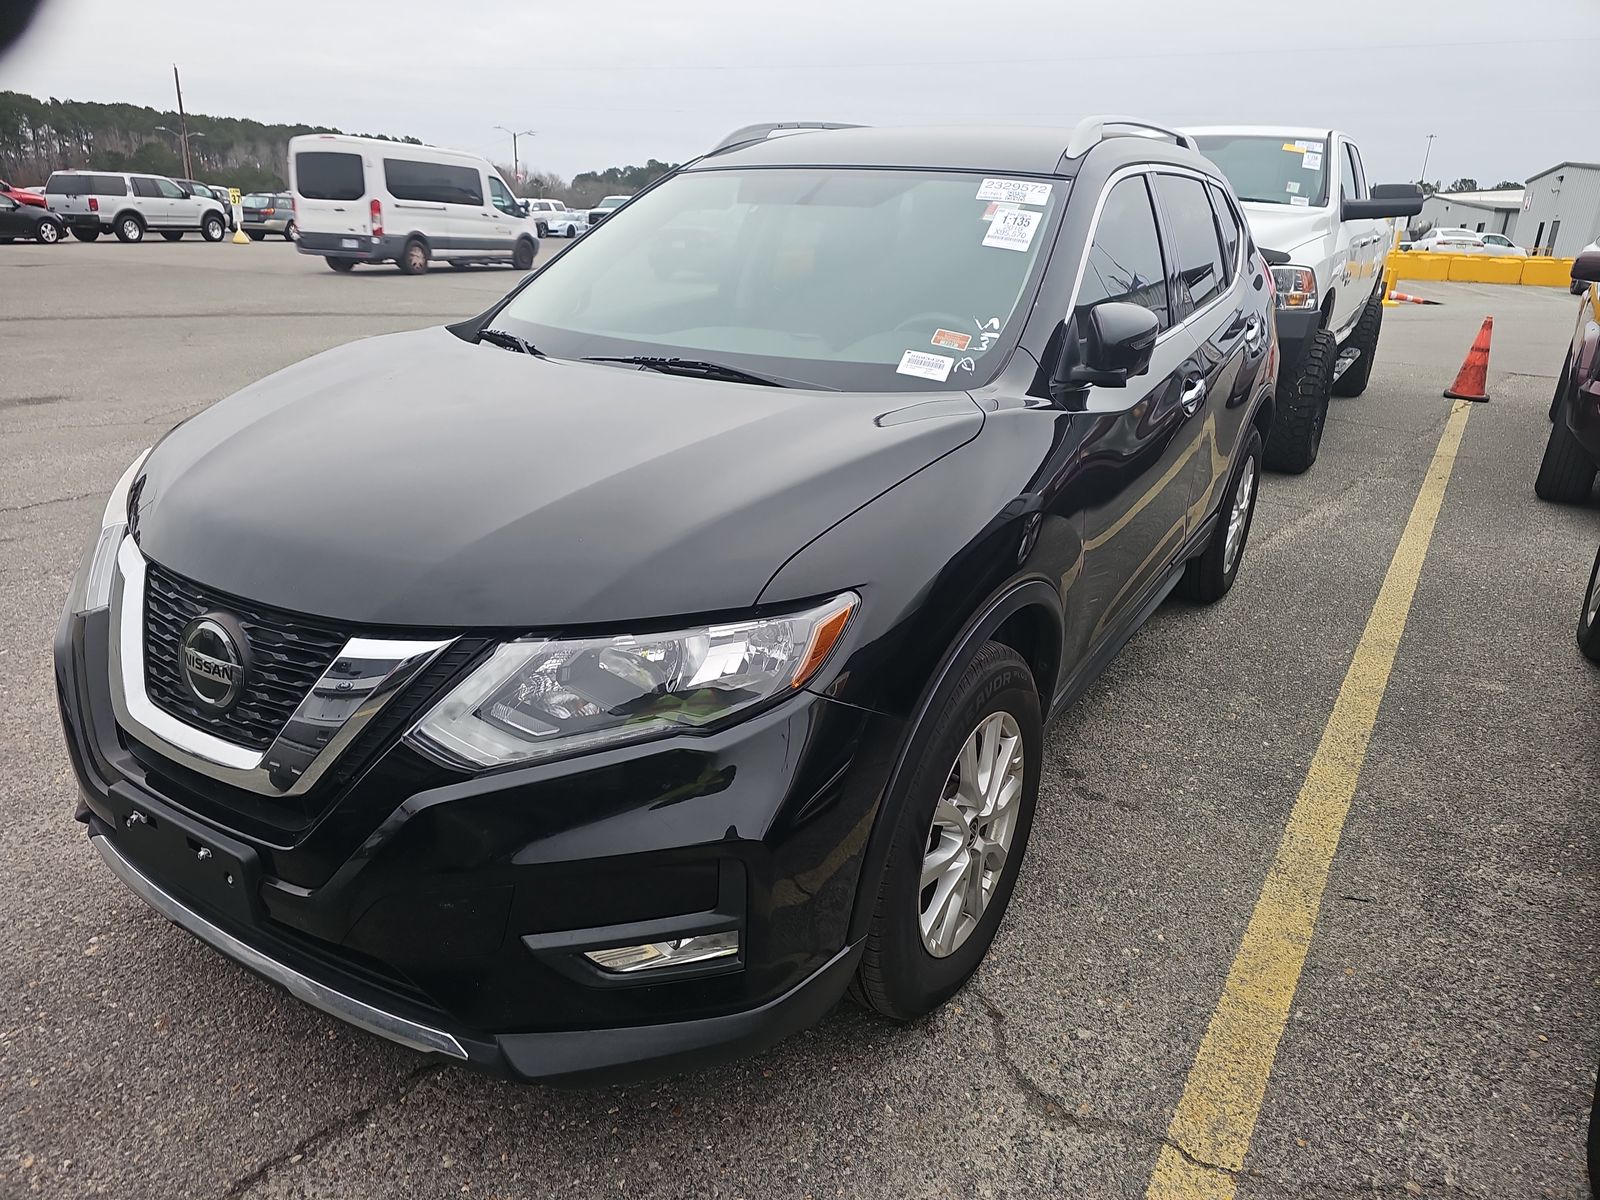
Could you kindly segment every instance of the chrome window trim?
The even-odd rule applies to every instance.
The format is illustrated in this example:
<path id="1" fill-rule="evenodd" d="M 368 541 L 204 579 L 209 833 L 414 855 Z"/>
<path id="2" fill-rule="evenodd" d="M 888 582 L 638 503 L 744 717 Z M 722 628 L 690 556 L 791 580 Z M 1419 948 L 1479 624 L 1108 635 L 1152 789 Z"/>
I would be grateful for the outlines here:
<path id="1" fill-rule="evenodd" d="M 1078 267 L 1065 316 L 1070 317 L 1075 311 L 1091 248 L 1110 191 L 1123 180 L 1131 177 L 1164 174 L 1188 176 L 1206 183 L 1217 183 L 1217 178 L 1200 171 L 1180 165 L 1151 162 L 1125 166 L 1116 170 L 1108 177 L 1097 198 L 1089 229 L 1083 244 Z M 1242 281 L 1245 249 L 1250 229 L 1245 223 L 1235 257 L 1233 282 L 1204 306 L 1193 311 L 1181 321 L 1173 324 L 1157 336 L 1157 345 L 1199 319 L 1230 297 Z M 1165 265 L 1170 256 L 1159 212 L 1153 206 L 1152 215 L 1155 219 Z M 1153 205 L 1158 202 L 1154 198 L 1153 184 L 1147 183 Z M 1169 288 L 1169 307 L 1173 304 Z"/>
<path id="2" fill-rule="evenodd" d="M 454 1035 L 381 1009 L 334 989 L 280 962 L 224 930 L 172 896 L 130 863 L 103 833 L 91 833 L 91 841 L 112 872 L 145 903 L 211 947 L 249 969 L 278 984 L 303 1001 L 343 1021 L 419 1051 L 442 1054 L 464 1060 L 469 1056 Z"/>
<path id="3" fill-rule="evenodd" d="M 268 796 L 298 795 L 308 791 L 397 692 L 457 639 L 423 641 L 351 638 L 305 696 L 267 751 L 257 752 L 185 723 L 155 705 L 145 690 L 144 629 L 145 559 L 130 536 L 119 547 L 112 589 L 109 662 L 112 702 L 118 722 L 128 733 L 187 768 L 233 786 Z M 337 721 L 334 735 L 309 754 L 313 744 L 293 735 L 331 724 L 317 710 L 342 697 L 351 710 Z"/>

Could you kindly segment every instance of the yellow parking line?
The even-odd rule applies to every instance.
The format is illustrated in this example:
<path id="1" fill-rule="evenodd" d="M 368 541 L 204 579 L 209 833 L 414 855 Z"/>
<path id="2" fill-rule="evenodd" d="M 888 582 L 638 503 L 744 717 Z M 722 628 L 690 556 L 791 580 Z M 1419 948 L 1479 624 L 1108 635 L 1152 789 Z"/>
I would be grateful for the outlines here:
<path id="1" fill-rule="evenodd" d="M 1332 859 L 1349 809 L 1471 406 L 1458 401 L 1449 417 L 1291 814 L 1284 834 L 1197 1054 L 1169 1129 L 1170 1145 L 1162 1147 L 1145 1200 L 1190 1200 L 1233 1197 L 1236 1172 L 1242 1168 L 1295 991 L 1304 966 Z"/>

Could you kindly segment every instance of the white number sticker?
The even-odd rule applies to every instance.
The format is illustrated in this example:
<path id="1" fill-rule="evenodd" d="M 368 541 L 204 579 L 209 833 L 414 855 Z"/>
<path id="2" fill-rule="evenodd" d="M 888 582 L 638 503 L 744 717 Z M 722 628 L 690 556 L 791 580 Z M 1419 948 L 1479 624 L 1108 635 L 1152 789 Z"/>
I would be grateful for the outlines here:
<path id="1" fill-rule="evenodd" d="M 1322 163 L 1322 157 L 1321 153 L 1313 151 L 1309 151 L 1304 154 L 1302 161 L 1303 168 L 1309 170 L 1316 170 L 1320 168 Z"/>
<path id="2" fill-rule="evenodd" d="M 1052 184 L 1021 180 L 984 178 L 975 198 L 979 200 L 1027 204 L 1041 206 L 1048 203 L 1052 188 Z"/>

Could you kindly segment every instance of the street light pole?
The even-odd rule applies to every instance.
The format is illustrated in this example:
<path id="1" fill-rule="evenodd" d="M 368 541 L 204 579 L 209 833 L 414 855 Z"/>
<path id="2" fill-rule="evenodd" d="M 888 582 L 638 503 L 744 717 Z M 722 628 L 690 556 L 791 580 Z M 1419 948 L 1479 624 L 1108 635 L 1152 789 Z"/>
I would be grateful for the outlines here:
<path id="1" fill-rule="evenodd" d="M 516 131 L 501 125 L 495 125 L 495 129 L 508 133 L 511 137 L 513 145 L 513 175 L 519 177 L 516 181 L 520 185 L 520 162 L 518 151 L 518 140 L 520 136 L 535 136 L 537 131 L 527 130 Z"/>
<path id="2" fill-rule="evenodd" d="M 1425 153 L 1422 169 L 1421 177 L 1419 182 L 1426 183 L 1426 172 L 1428 160 L 1431 154 L 1431 144 L 1437 135 L 1432 133 L 1427 135 Z"/>
<path id="3" fill-rule="evenodd" d="M 181 90 L 181 83 L 177 66 L 174 63 L 173 68 L 175 85 L 180 122 L 181 147 L 185 178 L 192 178 L 193 174 L 190 153 L 189 138 Z"/>

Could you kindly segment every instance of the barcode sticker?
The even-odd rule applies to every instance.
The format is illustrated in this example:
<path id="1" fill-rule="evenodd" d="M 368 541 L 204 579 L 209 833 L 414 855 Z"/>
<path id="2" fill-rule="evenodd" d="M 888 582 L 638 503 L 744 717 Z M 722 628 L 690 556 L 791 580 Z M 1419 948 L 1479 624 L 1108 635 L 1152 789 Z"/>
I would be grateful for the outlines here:
<path id="1" fill-rule="evenodd" d="M 952 357 L 911 350 L 907 350 L 903 354 L 896 372 L 942 382 L 947 381 L 955 361 Z"/>
<path id="2" fill-rule="evenodd" d="M 984 178 L 975 198 L 979 200 L 1029 204 L 1040 206 L 1048 204 L 1052 188 L 1051 184 L 1024 180 Z"/>
<path id="3" fill-rule="evenodd" d="M 1001 209 L 994 217 L 982 242 L 983 246 L 1003 248 L 1016 251 L 1027 251 L 1043 214 L 1031 210 L 1013 209 Z"/>

